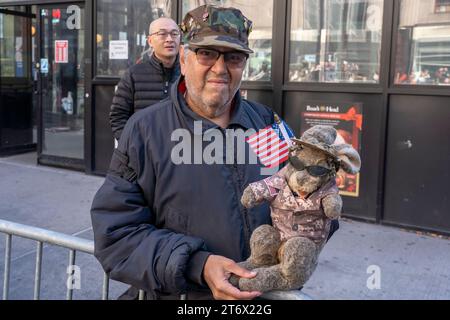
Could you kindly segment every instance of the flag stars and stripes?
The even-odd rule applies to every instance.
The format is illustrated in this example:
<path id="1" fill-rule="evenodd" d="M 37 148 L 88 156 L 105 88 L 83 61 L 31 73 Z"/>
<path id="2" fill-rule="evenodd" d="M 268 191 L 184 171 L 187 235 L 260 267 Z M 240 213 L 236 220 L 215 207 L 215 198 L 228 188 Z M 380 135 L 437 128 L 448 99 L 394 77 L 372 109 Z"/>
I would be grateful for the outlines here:
<path id="1" fill-rule="evenodd" d="M 280 137 L 275 131 L 272 126 L 263 129 L 248 138 L 247 141 L 260 160 L 263 165 L 269 168 L 272 168 L 280 165 L 288 160 L 289 152 L 289 145 L 287 141 L 280 138 Z"/>

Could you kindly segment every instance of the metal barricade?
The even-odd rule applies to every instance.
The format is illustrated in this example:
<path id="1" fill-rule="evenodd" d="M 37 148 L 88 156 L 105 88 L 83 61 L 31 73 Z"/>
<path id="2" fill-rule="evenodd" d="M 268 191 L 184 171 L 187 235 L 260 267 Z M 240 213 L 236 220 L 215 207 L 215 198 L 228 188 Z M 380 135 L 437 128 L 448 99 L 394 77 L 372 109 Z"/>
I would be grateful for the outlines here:
<path id="1" fill-rule="evenodd" d="M 8 300 L 11 262 L 11 249 L 13 236 L 34 240 L 37 244 L 34 289 L 34 300 L 40 300 L 40 295 L 43 248 L 44 244 L 48 244 L 69 249 L 69 261 L 68 266 L 74 266 L 76 259 L 76 252 L 78 251 L 93 255 L 94 253 L 94 242 L 89 240 L 69 235 L 40 228 L 29 226 L 0 219 L 0 233 L 6 234 L 5 261 L 3 291 L 3 300 Z M 269 300 L 313 300 L 309 296 L 299 291 L 275 291 L 264 294 L 261 298 Z M 102 300 L 108 300 L 109 294 L 109 275 L 104 272 L 102 294 Z M 68 287 L 66 294 L 66 300 L 72 300 L 73 296 L 73 288 Z M 145 300 L 145 291 L 139 290 L 139 300 Z M 180 300 L 186 300 L 186 295 L 180 295 Z"/>
<path id="2" fill-rule="evenodd" d="M 36 241 L 37 246 L 34 285 L 34 300 L 39 300 L 40 296 L 43 250 L 44 244 L 48 244 L 69 249 L 69 262 L 68 266 L 75 266 L 76 254 L 78 251 L 93 255 L 94 253 L 94 242 L 89 240 L 69 235 L 40 228 L 29 226 L 0 219 L 0 233 L 6 234 L 5 261 L 4 272 L 3 293 L 2 300 L 8 300 L 9 294 L 11 259 L 11 252 L 13 236 L 30 239 Z M 109 275 L 104 272 L 102 294 L 102 300 L 108 300 L 109 294 Z M 66 300 L 72 300 L 73 294 L 73 288 L 67 287 Z M 140 290 L 138 299 L 143 300 L 145 296 L 144 291 Z"/>

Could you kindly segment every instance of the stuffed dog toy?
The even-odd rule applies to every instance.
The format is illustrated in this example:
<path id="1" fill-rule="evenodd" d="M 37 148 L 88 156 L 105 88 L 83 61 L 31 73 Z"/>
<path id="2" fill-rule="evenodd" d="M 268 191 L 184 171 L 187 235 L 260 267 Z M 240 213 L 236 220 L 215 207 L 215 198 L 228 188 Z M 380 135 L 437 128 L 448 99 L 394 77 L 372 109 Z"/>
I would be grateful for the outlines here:
<path id="1" fill-rule="evenodd" d="M 300 139 L 293 139 L 293 144 L 290 149 L 289 162 L 283 169 L 273 176 L 258 182 L 250 184 L 244 191 L 241 201 L 246 208 L 251 208 L 266 201 L 270 202 L 272 226 L 266 225 L 261 226 L 254 231 L 250 239 L 251 255 L 246 261 L 239 263 L 242 267 L 257 272 L 257 276 L 251 279 L 232 277 L 229 281 L 243 291 L 256 291 L 265 292 L 275 290 L 289 290 L 298 289 L 304 285 L 316 268 L 319 254 L 326 243 L 330 230 L 331 220 L 340 218 L 342 203 L 335 180 L 336 174 L 340 168 L 348 173 L 355 174 L 359 171 L 361 163 L 360 156 L 354 148 L 343 140 L 332 126 L 315 126 L 305 132 Z"/>

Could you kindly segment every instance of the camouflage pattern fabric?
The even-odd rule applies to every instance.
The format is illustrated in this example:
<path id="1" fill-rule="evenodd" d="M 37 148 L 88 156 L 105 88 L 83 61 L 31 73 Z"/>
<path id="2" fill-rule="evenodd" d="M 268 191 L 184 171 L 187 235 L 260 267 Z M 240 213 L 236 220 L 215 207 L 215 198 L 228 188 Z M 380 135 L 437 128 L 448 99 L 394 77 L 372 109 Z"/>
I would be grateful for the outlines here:
<path id="1" fill-rule="evenodd" d="M 338 193 L 338 189 L 334 180 L 332 180 L 318 190 L 311 194 L 308 198 L 304 199 L 293 194 L 281 172 L 269 178 L 250 184 L 250 186 L 258 202 L 266 201 L 270 201 L 271 214 L 273 225 L 280 233 L 282 241 L 298 236 L 305 237 L 316 243 L 320 247 L 324 246 L 330 230 L 331 221 L 324 213 L 321 201 L 324 197 L 334 193 Z"/>
<path id="2" fill-rule="evenodd" d="M 183 33 L 183 41 L 191 46 L 196 47 L 218 46 L 232 48 L 247 53 L 254 53 L 248 46 L 248 38 L 252 28 L 252 22 L 243 15 L 240 10 L 233 8 L 225 8 L 208 5 L 203 5 L 187 13 L 180 27 Z"/>

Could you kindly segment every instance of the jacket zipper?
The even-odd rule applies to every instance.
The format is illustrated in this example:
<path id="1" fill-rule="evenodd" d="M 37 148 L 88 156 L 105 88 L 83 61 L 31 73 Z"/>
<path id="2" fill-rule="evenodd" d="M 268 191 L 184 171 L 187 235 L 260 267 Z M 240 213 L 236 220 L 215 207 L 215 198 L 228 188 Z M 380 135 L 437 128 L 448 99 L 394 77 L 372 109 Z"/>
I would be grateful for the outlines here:
<path id="1" fill-rule="evenodd" d="M 238 205 L 240 213 L 241 214 L 244 226 L 243 230 L 244 232 L 245 249 L 244 256 L 246 257 L 250 255 L 250 235 L 251 233 L 249 220 L 248 215 L 248 210 L 241 205 L 239 195 L 243 195 L 242 185 L 242 181 L 237 163 L 236 150 L 234 150 L 234 154 L 233 165 L 230 166 L 232 170 L 233 180 L 235 187 L 236 196 L 238 197 Z M 221 129 L 225 137 L 227 134 L 225 130 Z"/>
<path id="2" fill-rule="evenodd" d="M 169 94 L 169 90 L 170 74 L 167 73 L 165 68 L 163 64 L 163 63 L 160 62 L 159 64 L 163 74 L 164 86 L 164 94 Z"/>
<path id="3" fill-rule="evenodd" d="M 239 209 L 243 218 L 244 228 L 245 250 L 246 250 L 245 255 L 248 256 L 250 255 L 250 235 L 251 233 L 249 219 L 248 214 L 248 210 L 244 207 L 241 205 L 239 197 L 238 199 L 239 204 L 238 202 Z M 238 190 L 237 195 L 241 195 L 243 194 L 242 185 L 242 181 L 240 176 L 238 167 L 236 163 L 234 163 L 233 166 L 234 173 L 236 176 L 237 183 L 237 187 L 236 189 Z"/>

